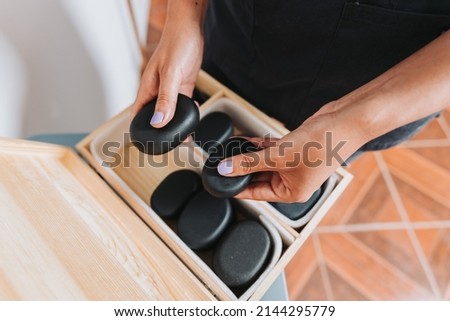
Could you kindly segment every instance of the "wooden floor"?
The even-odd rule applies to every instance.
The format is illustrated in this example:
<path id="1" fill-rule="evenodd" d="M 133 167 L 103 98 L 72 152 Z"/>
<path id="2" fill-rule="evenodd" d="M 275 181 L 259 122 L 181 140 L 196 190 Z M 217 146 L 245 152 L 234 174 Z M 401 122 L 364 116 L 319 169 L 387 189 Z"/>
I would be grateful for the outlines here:
<path id="1" fill-rule="evenodd" d="M 441 299 L 450 300 L 450 111 L 446 111 L 441 117 L 433 121 L 411 140 L 398 147 L 382 152 L 365 154 L 347 168 L 355 177 L 349 187 L 288 266 L 286 272 L 290 300 L 428 300 Z M 150 56 L 158 43 L 165 18 L 166 0 L 152 0 L 146 56 Z"/>
<path id="2" fill-rule="evenodd" d="M 440 118 L 433 121 L 411 140 L 398 147 L 386 151 L 365 154 L 347 169 L 355 175 L 354 180 L 317 229 L 286 269 L 290 300 L 417 300 L 450 299 L 450 111 L 446 111 Z"/>

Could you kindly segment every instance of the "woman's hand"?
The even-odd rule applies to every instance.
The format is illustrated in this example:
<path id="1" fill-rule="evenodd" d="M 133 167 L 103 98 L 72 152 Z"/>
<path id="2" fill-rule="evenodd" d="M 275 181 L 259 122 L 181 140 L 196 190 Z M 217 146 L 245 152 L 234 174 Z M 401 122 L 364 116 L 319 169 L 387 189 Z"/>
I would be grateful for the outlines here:
<path id="1" fill-rule="evenodd" d="M 253 183 L 236 197 L 259 200 L 289 202 L 305 202 L 341 164 L 365 143 L 392 130 L 439 111 L 450 106 L 450 30 L 405 60 L 370 82 L 345 96 L 324 106 L 297 129 L 275 142 L 262 139 L 251 139 L 265 149 L 254 153 L 242 154 L 221 162 L 218 169 L 222 175 L 235 176 L 257 172 Z"/>
<path id="2" fill-rule="evenodd" d="M 203 19 L 206 8 L 206 1 L 176 1 L 169 2 L 167 21 L 159 43 L 144 71 L 136 100 L 132 108 L 131 118 L 133 118 L 143 105 L 158 96 L 154 116 L 149 121 L 152 126 L 158 128 L 165 126 L 172 118 L 174 114 L 178 92 L 191 97 L 201 64 L 203 53 Z"/>
<path id="3" fill-rule="evenodd" d="M 238 155 L 221 162 L 218 168 L 220 174 L 227 176 L 237 176 L 252 173 L 256 173 L 249 187 L 235 197 L 240 198 L 278 202 L 305 202 L 340 165 L 366 142 L 364 136 L 353 126 L 341 121 L 334 102 L 324 106 L 321 110 L 306 121 L 298 128 L 280 139 L 256 138 L 246 138 L 262 149 L 256 152 Z"/>

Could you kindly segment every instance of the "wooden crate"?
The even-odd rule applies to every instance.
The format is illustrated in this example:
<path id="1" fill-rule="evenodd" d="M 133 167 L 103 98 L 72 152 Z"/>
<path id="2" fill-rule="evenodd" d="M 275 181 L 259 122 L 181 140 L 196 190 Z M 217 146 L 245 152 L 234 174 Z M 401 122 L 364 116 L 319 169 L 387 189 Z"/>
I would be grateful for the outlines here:
<path id="1" fill-rule="evenodd" d="M 149 204 L 150 196 L 158 184 L 170 173 L 177 169 L 186 168 L 199 172 L 206 156 L 202 150 L 193 143 L 184 144 L 167 154 L 158 156 L 151 156 L 140 153 L 129 141 L 128 129 L 129 125 L 128 115 L 130 110 L 125 110 L 93 132 L 77 146 L 81 154 L 139 216 L 163 241 L 198 278 L 213 295 L 220 300 L 246 299 L 255 300 L 260 299 L 292 258 L 351 180 L 351 175 L 342 169 L 338 169 L 333 177 L 333 183 L 329 192 L 316 209 L 313 217 L 305 226 L 297 227 L 290 225 L 269 203 L 244 200 L 238 202 L 258 219 L 278 232 L 282 244 L 281 253 L 257 281 L 243 293 L 235 294 L 218 278 L 199 256 L 187 247 L 165 221 L 160 218 L 151 208 Z M 245 113 L 241 126 L 250 126 L 253 131 L 263 128 L 277 138 L 289 132 L 278 122 L 263 113 L 201 70 L 197 82 L 197 88 L 211 97 L 200 108 L 201 117 L 213 110 L 225 110 L 229 113 Z M 165 162 L 166 166 L 155 166 Z M 189 161 L 198 164 L 193 166 Z M 113 151 L 116 158 L 111 157 Z"/>
<path id="2" fill-rule="evenodd" d="M 0 300 L 215 300 L 214 296 L 177 256 L 135 214 L 85 162 L 69 148 L 49 144 L 0 138 Z"/>

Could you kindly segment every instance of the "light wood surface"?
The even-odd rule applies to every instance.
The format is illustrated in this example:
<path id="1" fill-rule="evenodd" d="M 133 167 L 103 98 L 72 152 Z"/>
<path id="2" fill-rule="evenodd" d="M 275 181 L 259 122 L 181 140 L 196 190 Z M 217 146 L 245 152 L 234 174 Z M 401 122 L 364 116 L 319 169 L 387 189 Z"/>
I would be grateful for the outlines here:
<path id="1" fill-rule="evenodd" d="M 209 300 L 215 299 L 206 288 L 151 230 L 147 227 L 91 169 L 67 148 L 16 140 L 0 139 L 0 299 L 13 300 L 17 299 L 28 300 L 42 299 L 65 300 Z"/>

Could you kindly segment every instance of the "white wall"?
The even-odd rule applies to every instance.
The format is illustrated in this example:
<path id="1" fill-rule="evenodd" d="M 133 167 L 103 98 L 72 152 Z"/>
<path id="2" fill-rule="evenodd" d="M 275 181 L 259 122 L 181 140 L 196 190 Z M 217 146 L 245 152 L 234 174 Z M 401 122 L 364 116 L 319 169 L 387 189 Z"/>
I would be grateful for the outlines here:
<path id="1" fill-rule="evenodd" d="M 90 131 L 133 102 L 137 89 L 139 80 L 140 56 L 129 18 L 125 0 L 0 0 L 0 136 L 26 137 L 33 134 L 61 132 L 75 132 Z M 134 5 L 137 13 L 141 31 L 146 30 L 146 18 L 148 14 L 149 0 L 135 0 Z"/>
<path id="2" fill-rule="evenodd" d="M 21 120 L 22 110 L 27 89 L 27 77 L 24 63 L 12 43 L 0 32 L 0 136 L 20 136 L 22 127 Z"/>

